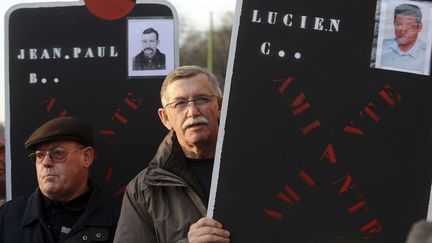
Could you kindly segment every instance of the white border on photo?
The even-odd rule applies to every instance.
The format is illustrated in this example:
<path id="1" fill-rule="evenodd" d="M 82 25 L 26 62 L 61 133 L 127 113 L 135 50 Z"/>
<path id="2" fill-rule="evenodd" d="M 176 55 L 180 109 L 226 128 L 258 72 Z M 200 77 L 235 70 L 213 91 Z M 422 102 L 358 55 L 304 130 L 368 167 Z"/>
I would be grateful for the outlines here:
<path id="1" fill-rule="evenodd" d="M 127 40 L 128 46 L 128 76 L 131 77 L 138 76 L 136 77 L 155 76 L 166 76 L 175 66 L 175 55 L 174 20 L 171 18 L 149 17 L 132 17 L 127 20 L 127 30 L 128 36 Z M 142 51 L 141 38 L 142 32 L 146 29 L 151 27 L 158 32 L 160 42 L 157 48 L 165 55 L 165 69 L 157 70 L 133 70 L 132 66 L 133 58 Z"/>
<path id="2" fill-rule="evenodd" d="M 381 8 L 379 26 L 379 31 L 377 45 L 375 68 L 398 71 L 426 75 L 430 75 L 431 43 L 432 45 L 432 31 L 429 29 L 432 25 L 432 4 L 427 2 L 405 1 L 382 0 L 381 4 Z M 411 4 L 419 6 L 423 14 L 422 22 L 423 26 L 422 30 L 417 37 L 425 41 L 427 49 L 426 50 L 425 60 L 424 64 L 423 71 L 417 71 L 409 69 L 397 68 L 389 66 L 385 66 L 381 65 L 383 42 L 386 39 L 395 37 L 394 33 L 393 16 L 394 12 L 394 8 L 401 4 Z"/>

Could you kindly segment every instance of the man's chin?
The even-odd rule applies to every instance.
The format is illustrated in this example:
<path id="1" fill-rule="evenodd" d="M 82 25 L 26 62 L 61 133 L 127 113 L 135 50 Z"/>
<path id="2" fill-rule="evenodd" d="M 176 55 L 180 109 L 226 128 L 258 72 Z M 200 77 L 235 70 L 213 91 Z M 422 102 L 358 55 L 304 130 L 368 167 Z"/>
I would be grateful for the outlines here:
<path id="1" fill-rule="evenodd" d="M 398 45 L 407 45 L 411 43 L 411 40 L 409 40 L 405 37 L 399 37 L 397 40 Z"/>
<path id="2" fill-rule="evenodd" d="M 186 137 L 186 142 L 187 140 L 189 144 L 204 144 L 208 143 L 209 139 L 209 136 L 207 134 L 201 133 L 187 133 L 185 139 Z"/>
<path id="3" fill-rule="evenodd" d="M 153 52 L 144 52 L 144 54 L 147 58 L 151 58 L 156 54 Z"/>
<path id="4" fill-rule="evenodd" d="M 44 195 L 50 197 L 48 198 L 53 198 L 58 194 L 60 190 L 59 187 L 53 186 L 45 186 L 41 188 L 40 188 L 42 192 Z"/>

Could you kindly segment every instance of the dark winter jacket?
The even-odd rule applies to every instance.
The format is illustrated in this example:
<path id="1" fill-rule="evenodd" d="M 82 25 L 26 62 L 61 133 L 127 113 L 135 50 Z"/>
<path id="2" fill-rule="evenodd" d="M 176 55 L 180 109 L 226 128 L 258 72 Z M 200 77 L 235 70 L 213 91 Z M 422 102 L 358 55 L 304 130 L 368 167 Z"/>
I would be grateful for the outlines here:
<path id="1" fill-rule="evenodd" d="M 147 168 L 137 175 L 128 185 L 124 195 L 122 207 L 114 242 L 121 243 L 129 242 L 152 243 L 174 243 L 187 242 L 187 234 L 191 225 L 206 215 L 206 207 L 203 202 L 204 194 L 200 184 L 188 165 L 187 161 L 174 133 L 170 132 L 165 138 L 161 144 L 155 156 Z"/>
<path id="2" fill-rule="evenodd" d="M 48 226 L 44 219 L 44 215 L 42 209 L 42 194 L 38 188 L 36 191 L 29 196 L 19 197 L 8 202 L 0 207 L 0 243 L 54 243 Z M 87 205 L 82 215 L 78 218 L 67 237 L 64 243 L 87 242 L 112 242 L 116 226 L 116 219 L 112 209 L 107 204 L 107 198 L 103 197 L 100 189 L 94 186 Z"/>

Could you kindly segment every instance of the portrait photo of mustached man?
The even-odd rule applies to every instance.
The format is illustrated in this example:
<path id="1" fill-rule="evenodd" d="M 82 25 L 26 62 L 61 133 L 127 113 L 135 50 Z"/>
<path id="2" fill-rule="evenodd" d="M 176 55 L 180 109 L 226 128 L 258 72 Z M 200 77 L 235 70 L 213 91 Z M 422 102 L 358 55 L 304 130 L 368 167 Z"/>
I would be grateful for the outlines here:
<path id="1" fill-rule="evenodd" d="M 158 48 L 159 43 L 160 43 L 158 31 L 151 27 L 149 27 L 142 32 L 141 39 L 142 51 L 136 55 L 133 59 L 133 70 L 162 70 L 166 68 L 166 63 L 165 54 L 161 52 Z"/>

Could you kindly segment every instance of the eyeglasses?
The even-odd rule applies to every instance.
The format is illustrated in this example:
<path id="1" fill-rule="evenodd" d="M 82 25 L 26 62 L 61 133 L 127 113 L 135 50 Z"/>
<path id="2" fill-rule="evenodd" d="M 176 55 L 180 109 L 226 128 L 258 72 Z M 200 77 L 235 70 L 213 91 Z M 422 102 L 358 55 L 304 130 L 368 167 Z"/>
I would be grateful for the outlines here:
<path id="1" fill-rule="evenodd" d="M 67 155 L 81 150 L 85 147 L 81 147 L 77 149 L 72 151 L 69 151 L 61 149 L 55 149 L 51 151 L 37 151 L 28 155 L 30 159 L 30 161 L 34 164 L 39 164 L 42 162 L 46 155 L 48 155 L 52 162 L 57 163 L 58 163 L 62 162 L 66 160 Z"/>
<path id="2" fill-rule="evenodd" d="M 169 104 L 166 104 L 164 108 L 170 107 L 169 108 L 181 111 L 185 110 L 189 105 L 192 101 L 196 106 L 202 106 L 207 104 L 212 101 L 213 98 L 218 96 L 212 95 L 201 95 L 189 100 L 182 100 L 182 99 L 168 103 Z"/>

